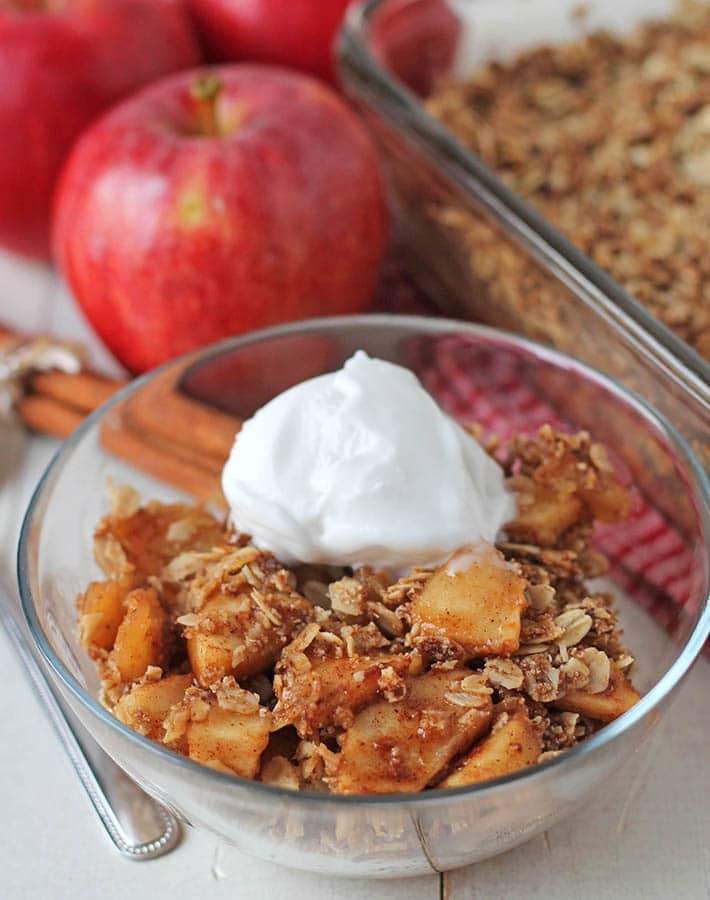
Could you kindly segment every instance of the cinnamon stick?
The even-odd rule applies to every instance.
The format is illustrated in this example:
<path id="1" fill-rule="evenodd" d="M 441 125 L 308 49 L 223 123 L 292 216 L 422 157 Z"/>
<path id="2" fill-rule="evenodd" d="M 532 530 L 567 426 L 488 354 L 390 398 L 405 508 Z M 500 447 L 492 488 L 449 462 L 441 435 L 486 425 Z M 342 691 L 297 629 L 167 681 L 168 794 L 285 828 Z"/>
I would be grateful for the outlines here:
<path id="1" fill-rule="evenodd" d="M 219 479 L 223 467 L 228 455 L 219 459 L 203 452 L 200 447 L 185 439 L 184 432 L 190 430 L 183 421 L 182 427 L 177 433 L 181 435 L 181 440 L 167 439 L 159 429 L 147 430 L 137 427 L 122 404 L 120 410 L 122 431 L 129 433 L 138 440 L 169 457 L 181 460 L 187 464 L 195 465 Z"/>
<path id="2" fill-rule="evenodd" d="M 177 372 L 172 368 L 152 379 L 141 387 L 139 391 L 127 398 L 123 407 L 124 421 L 138 433 L 143 433 L 180 453 L 180 448 L 185 448 L 190 454 L 204 461 L 209 459 L 221 469 L 230 452 L 241 423 L 239 419 L 187 397 L 176 386 Z"/>
<path id="3" fill-rule="evenodd" d="M 110 379 L 85 371 L 74 374 L 53 370 L 34 374 L 30 380 L 30 388 L 38 394 L 44 395 L 87 413 L 91 412 L 111 397 L 120 389 L 128 383 L 124 380 Z"/>
<path id="4" fill-rule="evenodd" d="M 198 464 L 171 456 L 148 442 L 142 437 L 125 428 L 120 415 L 111 413 L 100 425 L 101 442 L 105 449 L 144 472 L 158 479 L 171 484 L 189 495 L 223 506 L 224 501 L 221 489 L 219 475 L 204 468 Z"/>
<path id="5" fill-rule="evenodd" d="M 223 504 L 220 483 L 220 474 L 240 424 L 239 420 L 183 395 L 176 386 L 177 373 L 173 367 L 151 380 L 109 412 L 100 426 L 101 441 L 107 451 L 149 474 L 201 499 Z M 31 392 L 20 400 L 18 407 L 21 418 L 28 427 L 61 439 L 67 439 L 90 413 L 113 396 L 127 382 L 117 379 L 110 379 L 85 371 L 73 374 L 53 370 L 31 374 L 28 385 Z M 0 326 L 0 337 L 16 338 L 12 332 Z"/>
<path id="6" fill-rule="evenodd" d="M 83 421 L 85 417 L 82 412 L 50 397 L 36 394 L 24 397 L 19 403 L 19 412 L 24 424 L 33 429 L 63 440 L 69 437 Z"/>

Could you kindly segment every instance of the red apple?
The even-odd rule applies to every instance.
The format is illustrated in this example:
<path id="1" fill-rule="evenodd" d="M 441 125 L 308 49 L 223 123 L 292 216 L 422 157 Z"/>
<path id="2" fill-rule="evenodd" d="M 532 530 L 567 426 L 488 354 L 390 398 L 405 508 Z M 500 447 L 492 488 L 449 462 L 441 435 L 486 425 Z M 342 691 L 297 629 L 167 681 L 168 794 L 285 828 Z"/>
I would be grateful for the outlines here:
<path id="1" fill-rule="evenodd" d="M 197 64 L 200 53 L 183 5 L 173 0 L 7 0 L 0 7 L 0 244 L 16 252 L 41 258 L 48 256 L 49 214 L 54 185 L 62 164 L 75 139 L 88 122 L 109 105 L 156 77 Z"/>
<path id="2" fill-rule="evenodd" d="M 335 77 L 333 57 L 333 42 L 350 0 L 189 0 L 189 4 L 199 31 L 208 50 L 217 60 L 256 60 L 286 65 L 333 81 Z"/>
<path id="3" fill-rule="evenodd" d="M 58 262 L 86 315 L 109 347 L 130 370 L 140 372 L 215 339 L 290 319 L 360 311 L 369 304 L 387 241 L 387 214 L 375 151 L 362 122 L 325 84 L 305 76 L 256 64 L 243 64 L 183 73 L 160 81 L 109 112 L 82 136 L 71 155 L 58 187 L 54 238 Z"/>
<path id="4" fill-rule="evenodd" d="M 421 96 L 427 96 L 439 81 L 450 72 L 455 56 L 461 30 L 460 16 L 454 13 L 448 0 L 404 0 L 404 2 L 384 4 L 372 19 L 369 38 L 372 49 L 383 65 L 399 79 Z"/>

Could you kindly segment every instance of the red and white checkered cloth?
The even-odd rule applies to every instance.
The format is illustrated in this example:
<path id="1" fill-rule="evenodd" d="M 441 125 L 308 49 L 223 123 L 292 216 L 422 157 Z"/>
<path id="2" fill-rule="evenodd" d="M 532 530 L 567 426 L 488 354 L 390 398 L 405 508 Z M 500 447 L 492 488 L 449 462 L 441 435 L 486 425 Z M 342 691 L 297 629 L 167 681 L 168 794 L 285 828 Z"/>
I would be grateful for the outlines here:
<path id="1" fill-rule="evenodd" d="M 631 597 L 646 609 L 653 618 L 670 631 L 677 627 L 682 616 L 690 612 L 700 600 L 698 562 L 684 537 L 637 491 L 632 489 L 632 511 L 630 519 L 620 524 L 599 526 L 595 534 L 595 543 L 610 560 L 612 578 Z M 505 440 L 516 433 L 531 434 L 547 422 L 556 430 L 571 431 L 570 423 L 560 419 L 551 406 L 521 376 L 518 363 L 510 356 L 491 353 L 480 368 L 473 368 L 465 352 L 461 353 L 461 337 L 453 336 L 448 340 L 444 338 L 436 344 L 435 358 L 428 360 L 419 373 L 421 379 L 446 411 L 458 419 L 478 422 L 487 431 Z M 386 272 L 376 310 L 390 312 L 436 314 L 437 310 L 395 263 Z"/>

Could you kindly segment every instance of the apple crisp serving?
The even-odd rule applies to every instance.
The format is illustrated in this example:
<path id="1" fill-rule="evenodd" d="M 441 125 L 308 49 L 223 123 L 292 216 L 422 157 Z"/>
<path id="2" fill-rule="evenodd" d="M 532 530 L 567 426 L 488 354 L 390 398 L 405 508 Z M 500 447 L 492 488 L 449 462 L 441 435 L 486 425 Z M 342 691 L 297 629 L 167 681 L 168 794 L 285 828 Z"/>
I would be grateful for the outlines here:
<path id="1" fill-rule="evenodd" d="M 628 678 L 633 659 L 622 644 L 610 594 L 593 590 L 585 581 L 604 573 L 607 561 L 590 547 L 594 522 L 620 521 L 629 513 L 629 495 L 613 473 L 603 448 L 583 433 L 563 436 L 544 426 L 534 438 L 516 437 L 501 455 L 508 486 L 517 499 L 517 513 L 498 545 L 461 548 L 437 569 L 415 568 L 397 581 L 378 571 L 307 565 L 285 566 L 199 506 L 141 502 L 132 488 L 113 489 L 113 508 L 95 530 L 95 554 L 106 580 L 92 583 L 78 599 L 80 638 L 100 671 L 103 702 L 119 720 L 146 737 L 211 768 L 287 788 L 349 794 L 376 794 L 464 786 L 510 773 L 567 750 L 630 708 L 640 697 Z"/>

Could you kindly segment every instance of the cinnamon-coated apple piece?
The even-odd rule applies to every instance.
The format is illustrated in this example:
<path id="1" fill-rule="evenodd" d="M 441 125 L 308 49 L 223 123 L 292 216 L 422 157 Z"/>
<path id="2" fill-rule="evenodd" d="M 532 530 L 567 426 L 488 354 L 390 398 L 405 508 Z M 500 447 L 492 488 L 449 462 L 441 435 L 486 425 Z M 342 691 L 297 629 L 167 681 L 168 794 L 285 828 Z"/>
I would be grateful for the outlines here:
<path id="1" fill-rule="evenodd" d="M 536 763 L 542 750 L 542 739 L 525 711 L 520 710 L 512 713 L 505 712 L 496 720 L 489 735 L 473 747 L 457 764 L 454 770 L 439 786 L 449 788 L 458 787 L 502 776 Z"/>
<path id="2" fill-rule="evenodd" d="M 612 661 L 608 686 L 603 692 L 592 693 L 587 690 L 570 690 L 559 699 L 554 701 L 553 706 L 566 711 L 576 712 L 589 718 L 605 723 L 611 722 L 628 710 L 640 700 L 640 695 L 627 678 L 622 670 Z"/>
<path id="3" fill-rule="evenodd" d="M 419 625 L 422 630 L 433 629 L 439 630 L 464 648 L 468 659 L 491 655 L 508 655 L 518 648 L 520 639 L 521 615 L 526 606 L 525 589 L 526 583 L 493 547 L 478 547 L 459 551 L 435 571 L 411 606 L 412 625 Z"/>
<path id="4" fill-rule="evenodd" d="M 172 706 L 183 700 L 186 690 L 192 683 L 192 675 L 173 675 L 158 681 L 135 685 L 131 690 L 120 698 L 113 711 L 117 718 L 133 729 L 151 739 L 161 741 L 164 735 L 164 722 Z"/>
<path id="5" fill-rule="evenodd" d="M 206 687 L 225 676 L 233 673 L 239 677 L 237 667 L 233 665 L 234 654 L 243 643 L 241 636 L 237 634 L 206 634 L 192 631 L 187 637 L 187 649 L 191 667 L 199 683 Z M 268 664 L 269 654 L 265 653 L 256 664 L 258 668 L 264 667 Z M 254 654 L 251 660 L 256 661 Z"/>
<path id="6" fill-rule="evenodd" d="M 169 647 L 167 616 L 161 605 L 156 591 L 152 588 L 139 588 L 130 592 L 126 599 L 126 612 L 118 629 L 113 647 L 108 660 L 115 665 L 123 682 L 139 680 L 145 673 L 149 666 L 163 667 L 167 659 Z"/>
<path id="7" fill-rule="evenodd" d="M 124 601 L 127 593 L 125 587 L 116 581 L 91 582 L 84 594 L 79 596 L 77 603 L 80 614 L 79 626 L 80 642 L 94 657 L 96 650 L 110 650 L 113 646 L 120 625 L 125 613 Z"/>
<path id="8" fill-rule="evenodd" d="M 393 702 L 382 700 L 369 705 L 356 716 L 353 724 L 340 739 L 342 749 L 337 759 L 337 767 L 330 780 L 331 791 L 342 794 L 418 792 L 434 781 L 454 757 L 479 737 L 488 728 L 492 708 L 490 696 L 480 677 L 465 669 L 451 670 L 433 670 L 423 675 L 407 678 L 405 699 Z"/>
<path id="9" fill-rule="evenodd" d="M 565 531 L 579 520 L 584 503 L 576 493 L 559 491 L 540 485 L 534 485 L 534 493 L 527 495 L 524 501 L 519 500 L 516 517 L 506 525 L 506 533 L 514 540 L 536 544 L 545 547 L 554 547 Z"/>
<path id="10" fill-rule="evenodd" d="M 420 656 L 383 654 L 335 658 L 314 658 L 310 660 L 310 668 L 300 671 L 295 661 L 291 662 L 286 654 L 277 670 L 279 676 L 274 683 L 275 692 L 279 702 L 274 712 L 276 727 L 294 725 L 301 738 L 314 737 L 322 729 L 330 730 L 348 725 L 355 713 L 387 692 L 393 694 L 403 685 L 402 676 L 407 675 L 413 664 L 421 663 Z"/>
<path id="11" fill-rule="evenodd" d="M 239 679 L 252 676 L 266 669 L 274 663 L 282 649 L 299 629 L 309 620 L 313 613 L 312 605 L 297 594 L 282 594 L 272 593 L 261 597 L 258 604 L 247 590 L 237 595 L 221 594 L 208 601 L 196 615 L 196 622 L 185 630 L 188 654 L 193 672 L 202 686 L 208 687 L 225 676 L 232 675 Z"/>
<path id="12" fill-rule="evenodd" d="M 254 778 L 259 770 L 261 755 L 268 745 L 271 726 L 271 715 L 263 708 L 247 713 L 237 712 L 214 705 L 203 720 L 190 722 L 187 729 L 188 750 L 190 758 L 198 762 L 221 770 L 225 768 L 245 778 Z"/>
<path id="13" fill-rule="evenodd" d="M 589 435 L 583 431 L 573 436 L 556 433 L 548 426 L 543 426 L 536 439 L 518 441 L 520 453 L 528 473 L 511 478 L 511 486 L 515 489 L 517 502 L 516 517 L 505 526 L 509 539 L 554 548 L 568 529 L 573 525 L 594 520 L 609 522 L 622 520 L 628 516 L 630 508 L 630 495 L 617 478 L 602 445 L 592 444 Z"/>

